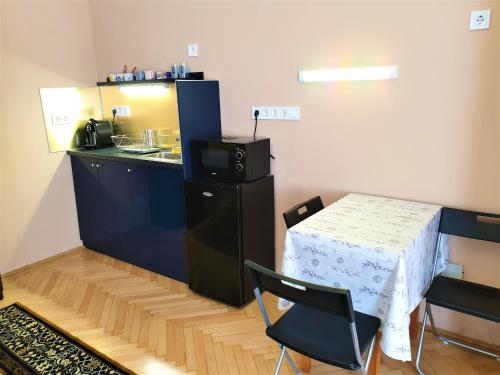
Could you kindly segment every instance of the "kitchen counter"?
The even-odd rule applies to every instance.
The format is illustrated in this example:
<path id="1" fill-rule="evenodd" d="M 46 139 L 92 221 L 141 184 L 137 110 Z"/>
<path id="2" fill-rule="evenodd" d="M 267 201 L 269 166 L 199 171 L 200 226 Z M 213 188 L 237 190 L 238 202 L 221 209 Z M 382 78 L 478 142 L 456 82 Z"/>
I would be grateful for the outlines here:
<path id="1" fill-rule="evenodd" d="M 81 241 L 85 247 L 174 279 L 185 282 L 187 280 L 186 269 L 184 195 L 183 191 L 184 179 L 183 165 L 179 162 L 164 161 L 140 155 L 123 153 L 114 147 L 90 150 L 68 150 L 70 156 Z"/>
<path id="2" fill-rule="evenodd" d="M 145 155 L 128 153 L 120 151 L 117 147 L 108 147 L 107 148 L 93 149 L 76 149 L 66 151 L 70 155 L 85 157 L 89 157 L 99 159 L 103 159 L 130 162 L 141 164 L 145 164 L 169 168 L 182 169 L 182 161 L 178 160 L 169 160 L 152 158 Z"/>

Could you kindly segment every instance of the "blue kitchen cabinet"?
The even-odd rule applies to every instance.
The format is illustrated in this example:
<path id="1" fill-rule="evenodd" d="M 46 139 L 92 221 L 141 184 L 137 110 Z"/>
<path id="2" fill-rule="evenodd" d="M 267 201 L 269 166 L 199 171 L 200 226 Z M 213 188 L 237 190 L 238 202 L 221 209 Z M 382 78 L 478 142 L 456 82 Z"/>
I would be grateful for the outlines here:
<path id="1" fill-rule="evenodd" d="M 149 166 L 134 166 L 130 175 L 130 185 L 132 209 L 132 223 L 128 241 L 132 245 L 134 253 L 130 255 L 129 262 L 175 279 L 183 281 L 187 279 L 186 271 L 187 267 L 185 244 L 185 217 L 184 212 L 183 171 L 179 169 L 172 169 Z"/>
<path id="2" fill-rule="evenodd" d="M 86 247 L 99 251 L 104 251 L 107 247 L 104 225 L 102 214 L 101 205 L 99 177 L 99 169 L 100 165 L 95 159 L 87 158 L 71 157 L 71 162 L 73 173 L 74 185 L 80 234 L 81 239 Z"/>
<path id="3" fill-rule="evenodd" d="M 84 157 L 71 156 L 72 162 L 81 239 L 86 247 L 135 265 L 181 281 L 186 281 L 185 222 L 183 184 L 183 169 L 162 167 L 145 164 L 137 164 L 113 160 L 97 160 Z"/>
<path id="4" fill-rule="evenodd" d="M 182 164 L 146 160 L 147 157 L 122 153 L 114 147 L 91 150 L 68 150 L 71 157 L 81 240 L 86 247 L 146 269 L 182 281 L 187 281 L 186 229 L 184 207 L 184 179 L 193 176 L 190 147 L 192 139 L 221 136 L 219 81 L 193 80 L 176 80 L 177 106 L 182 153 Z M 113 85 L 127 85 L 125 81 Z"/>
<path id="5" fill-rule="evenodd" d="M 131 172 L 131 168 L 128 163 L 108 160 L 101 160 L 99 170 L 100 200 L 103 221 L 105 229 L 106 244 L 106 248 L 104 252 L 108 255 L 116 258 L 126 260 L 125 254 L 132 253 L 132 249 L 127 249 L 131 246 L 127 242 L 132 221 L 131 198 L 129 183 L 129 176 Z"/>

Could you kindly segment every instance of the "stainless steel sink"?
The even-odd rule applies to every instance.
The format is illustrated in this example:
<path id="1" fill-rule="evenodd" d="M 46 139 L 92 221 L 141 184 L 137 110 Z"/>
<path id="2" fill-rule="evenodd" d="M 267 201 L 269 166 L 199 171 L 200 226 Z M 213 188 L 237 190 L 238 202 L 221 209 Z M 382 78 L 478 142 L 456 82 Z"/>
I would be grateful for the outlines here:
<path id="1" fill-rule="evenodd" d="M 161 159 L 162 161 L 171 162 L 181 162 L 182 158 L 180 154 L 174 154 L 170 152 L 166 151 L 161 151 L 163 152 L 157 152 L 144 155 L 144 157 L 146 157 L 156 159 Z"/>

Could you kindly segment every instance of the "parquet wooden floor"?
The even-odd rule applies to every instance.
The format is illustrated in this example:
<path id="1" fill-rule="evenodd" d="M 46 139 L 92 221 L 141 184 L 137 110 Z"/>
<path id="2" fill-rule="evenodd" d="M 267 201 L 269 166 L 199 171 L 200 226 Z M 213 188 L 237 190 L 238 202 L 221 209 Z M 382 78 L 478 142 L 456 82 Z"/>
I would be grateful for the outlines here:
<path id="1" fill-rule="evenodd" d="M 4 278 L 5 298 L 0 304 L 2 306 L 18 301 L 60 327 L 139 374 L 226 374 L 235 375 L 272 374 L 279 351 L 277 345 L 265 335 L 263 322 L 255 302 L 242 309 L 236 309 L 192 293 L 184 284 L 85 249 L 81 249 L 12 274 Z M 429 375 L 500 374 L 500 364 L 490 358 L 455 347 L 445 346 L 428 335 L 422 364 Z M 417 374 L 412 363 L 404 363 L 384 357 L 381 374 L 387 375 Z M 311 374 L 318 375 L 334 374 L 339 375 L 352 373 L 313 361 Z M 267 295 L 265 301 L 273 320 L 279 317 L 275 299 Z M 282 370 L 282 374 L 292 373 L 286 365 Z"/>

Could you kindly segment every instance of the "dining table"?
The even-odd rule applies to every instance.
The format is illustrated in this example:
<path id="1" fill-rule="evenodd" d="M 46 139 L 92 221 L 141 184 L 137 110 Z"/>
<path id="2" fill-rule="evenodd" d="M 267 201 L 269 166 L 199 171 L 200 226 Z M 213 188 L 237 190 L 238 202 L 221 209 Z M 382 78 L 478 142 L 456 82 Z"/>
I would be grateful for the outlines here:
<path id="1" fill-rule="evenodd" d="M 353 306 L 356 311 L 378 317 L 382 323 L 377 338 L 369 374 L 379 374 L 381 351 L 388 356 L 401 361 L 411 361 L 410 339 L 416 336 L 418 329 L 418 307 L 432 279 L 433 259 L 437 256 L 437 273 L 446 269 L 449 249 L 447 236 L 438 236 L 441 211 L 442 207 L 437 205 L 355 193 L 351 193 L 288 229 L 286 235 L 282 263 L 282 274 L 293 278 L 317 284 L 350 290 Z M 301 368 L 305 373 L 311 368 L 310 359 L 302 357 Z M 278 303 L 279 309 L 287 309 L 293 304 L 281 298 Z"/>

